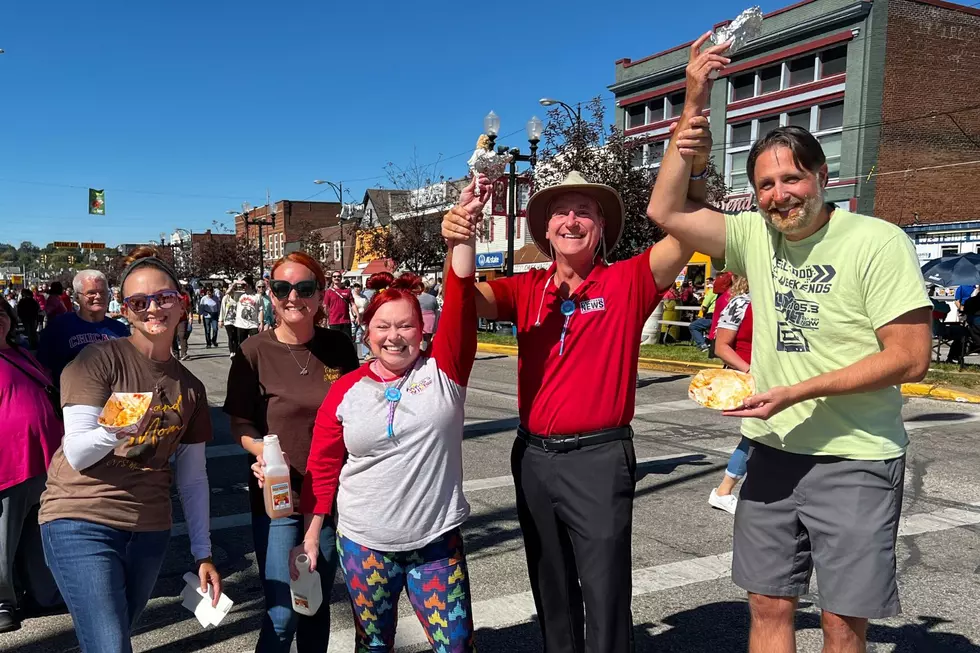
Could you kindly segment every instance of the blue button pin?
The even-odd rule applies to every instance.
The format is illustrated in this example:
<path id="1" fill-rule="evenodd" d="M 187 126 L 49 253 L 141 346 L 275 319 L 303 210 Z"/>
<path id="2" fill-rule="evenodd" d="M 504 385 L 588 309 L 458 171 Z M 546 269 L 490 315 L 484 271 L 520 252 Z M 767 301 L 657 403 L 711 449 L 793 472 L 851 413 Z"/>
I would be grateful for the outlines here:
<path id="1" fill-rule="evenodd" d="M 560 309 L 562 314 L 567 317 L 571 316 L 575 311 L 575 303 L 570 300 L 564 300 L 561 304 Z"/>
<path id="2" fill-rule="evenodd" d="M 386 400 L 390 402 L 396 403 L 400 401 L 401 397 L 401 393 L 400 389 L 393 387 L 387 388 L 384 394 Z"/>

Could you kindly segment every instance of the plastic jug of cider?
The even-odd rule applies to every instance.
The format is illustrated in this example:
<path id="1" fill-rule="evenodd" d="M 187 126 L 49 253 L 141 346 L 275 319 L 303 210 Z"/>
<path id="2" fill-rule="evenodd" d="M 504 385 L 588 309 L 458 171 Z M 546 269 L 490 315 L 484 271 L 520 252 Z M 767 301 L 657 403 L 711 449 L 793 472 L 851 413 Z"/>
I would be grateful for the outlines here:
<path id="1" fill-rule="evenodd" d="M 277 519 L 292 515 L 294 511 L 289 469 L 284 459 L 277 434 L 263 436 L 263 456 L 265 464 L 264 471 L 265 478 L 263 490 L 265 510 L 270 519 Z"/>
<path id="2" fill-rule="evenodd" d="M 317 612 L 322 602 L 322 589 L 318 572 L 310 570 L 311 560 L 307 554 L 300 554 L 296 559 L 296 566 L 299 573 L 299 579 L 290 581 L 290 588 L 293 610 L 301 615 L 312 616 Z"/>

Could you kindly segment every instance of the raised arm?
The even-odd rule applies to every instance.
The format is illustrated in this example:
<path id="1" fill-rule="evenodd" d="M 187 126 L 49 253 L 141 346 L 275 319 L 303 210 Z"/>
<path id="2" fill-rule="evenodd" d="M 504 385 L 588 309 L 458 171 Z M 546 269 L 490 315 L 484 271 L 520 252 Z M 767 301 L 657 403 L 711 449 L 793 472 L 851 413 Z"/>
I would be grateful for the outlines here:
<path id="1" fill-rule="evenodd" d="M 651 196 L 647 211 L 649 218 L 688 248 L 697 250 L 714 258 L 723 258 L 725 253 L 725 218 L 721 212 L 701 201 L 688 198 L 692 174 L 702 173 L 707 160 L 697 162 L 698 169 L 694 169 L 696 154 L 690 148 L 680 148 L 681 139 L 676 137 L 668 144 Z M 710 75 L 712 71 L 721 71 L 730 60 L 720 54 L 729 48 L 730 42 L 708 48 L 702 53 L 701 48 L 711 34 L 707 33 L 692 44 L 687 72 L 686 102 L 676 131 L 677 137 L 705 120 L 701 114 L 708 103 L 711 86 Z"/>

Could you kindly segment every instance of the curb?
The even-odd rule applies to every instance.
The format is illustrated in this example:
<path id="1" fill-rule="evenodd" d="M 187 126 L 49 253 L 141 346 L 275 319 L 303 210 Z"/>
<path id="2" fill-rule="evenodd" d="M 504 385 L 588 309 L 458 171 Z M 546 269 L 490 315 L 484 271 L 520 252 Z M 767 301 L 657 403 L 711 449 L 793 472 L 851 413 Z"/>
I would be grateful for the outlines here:
<path id="1" fill-rule="evenodd" d="M 910 383 L 901 385 L 901 393 L 906 396 L 927 398 L 935 400 L 962 403 L 980 404 L 980 395 L 951 388 L 925 383 Z M 646 358 L 638 358 L 638 368 L 646 370 L 693 374 L 705 369 L 720 369 L 721 365 L 705 363 Z M 519 350 L 516 346 L 485 343 L 478 343 L 477 349 L 481 352 L 516 356 Z"/>
<path id="2" fill-rule="evenodd" d="M 927 398 L 937 400 L 964 403 L 980 404 L 980 395 L 975 394 L 953 388 L 938 386 L 934 384 L 922 383 L 911 383 L 902 385 L 901 390 L 903 395 L 910 396 Z"/>

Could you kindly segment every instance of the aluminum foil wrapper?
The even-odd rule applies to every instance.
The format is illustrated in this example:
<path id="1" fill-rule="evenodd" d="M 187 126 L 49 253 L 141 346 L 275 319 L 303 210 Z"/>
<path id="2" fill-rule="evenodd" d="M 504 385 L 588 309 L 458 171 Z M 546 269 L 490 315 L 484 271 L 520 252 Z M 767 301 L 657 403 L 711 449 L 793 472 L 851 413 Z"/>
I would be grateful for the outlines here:
<path id="1" fill-rule="evenodd" d="M 494 181 L 503 175 L 507 166 L 512 160 L 512 154 L 500 154 L 492 150 L 478 147 L 468 161 L 469 166 L 474 178 L 481 173 L 487 176 L 491 182 Z"/>
<path id="2" fill-rule="evenodd" d="M 762 31 L 763 17 L 760 7 L 756 6 L 745 10 L 728 24 L 715 30 L 709 39 L 713 46 L 731 40 L 732 43 L 725 55 L 731 56 L 741 49 L 749 42 L 759 37 Z M 713 79 L 717 77 L 717 73 L 713 71 L 710 77 Z"/>

